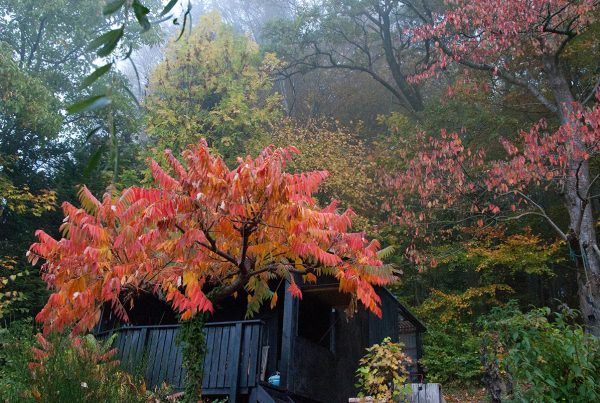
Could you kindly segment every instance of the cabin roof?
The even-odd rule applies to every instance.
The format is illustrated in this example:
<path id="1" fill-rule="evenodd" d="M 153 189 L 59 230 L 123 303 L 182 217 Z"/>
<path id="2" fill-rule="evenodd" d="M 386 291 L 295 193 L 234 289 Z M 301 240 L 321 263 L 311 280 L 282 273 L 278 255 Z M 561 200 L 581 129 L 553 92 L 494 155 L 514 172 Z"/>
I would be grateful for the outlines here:
<path id="1" fill-rule="evenodd" d="M 377 290 L 387 294 L 393 302 L 397 305 L 399 312 L 404 318 L 412 323 L 419 332 L 424 332 L 427 330 L 425 325 L 403 304 L 385 287 L 377 287 Z M 299 285 L 303 292 L 312 292 L 329 289 L 338 291 L 339 287 L 339 283 L 338 280 L 330 276 L 320 276 L 318 279 L 316 284 L 305 284 Z M 348 295 L 342 295 L 340 294 L 338 303 L 345 298 L 349 299 Z"/>

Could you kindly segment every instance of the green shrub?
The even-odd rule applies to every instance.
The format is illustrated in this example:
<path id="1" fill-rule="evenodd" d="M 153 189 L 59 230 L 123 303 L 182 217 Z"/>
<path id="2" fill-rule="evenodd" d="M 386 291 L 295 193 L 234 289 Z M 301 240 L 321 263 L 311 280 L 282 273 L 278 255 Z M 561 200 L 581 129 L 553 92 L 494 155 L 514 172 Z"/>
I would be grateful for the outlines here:
<path id="1" fill-rule="evenodd" d="M 32 381 L 31 394 L 35 399 L 47 402 L 74 401 L 140 402 L 145 400 L 145 386 L 118 368 L 118 362 L 113 357 L 116 351 L 111 348 L 112 339 L 100 343 L 91 335 L 74 338 L 55 336 L 48 340 L 38 333 L 36 345 L 33 349 L 35 361 L 29 364 L 32 372 Z"/>
<path id="2" fill-rule="evenodd" d="M 584 331 L 582 327 L 575 322 L 576 312 L 565 307 L 559 312 L 552 313 L 549 308 L 539 308 L 525 314 L 519 311 L 514 303 L 505 308 L 493 310 L 486 320 L 484 339 L 488 346 L 487 353 L 493 352 L 494 357 L 487 357 L 487 362 L 498 362 L 498 374 L 503 378 L 507 400 L 519 401 L 570 402 L 585 402 L 600 401 L 600 340 Z M 499 347 L 489 348 L 490 343 L 499 344 Z"/>
<path id="3" fill-rule="evenodd" d="M 34 329 L 32 320 L 13 321 L 9 328 L 0 328 L 0 380 L 1 402 L 16 402 L 27 401 L 31 396 L 26 392 L 30 389 L 31 375 L 27 364 L 34 358 L 31 351 L 34 341 L 33 337 Z"/>
<path id="4" fill-rule="evenodd" d="M 386 337 L 381 344 L 376 344 L 366 349 L 367 353 L 359 361 L 360 367 L 356 370 L 357 382 L 355 386 L 361 390 L 359 396 L 364 397 L 365 395 L 373 397 L 378 401 L 397 401 L 405 396 L 406 388 L 405 384 L 408 376 L 407 365 L 410 364 L 410 358 L 406 356 L 402 350 L 403 344 L 392 342 L 390 338 Z"/>
<path id="5" fill-rule="evenodd" d="M 479 386 L 482 376 L 482 371 L 480 359 L 480 340 L 479 332 L 470 325 L 459 321 L 452 321 L 445 323 L 441 322 L 429 324 L 423 340 L 423 357 L 420 362 L 425 367 L 428 381 L 442 384 L 447 387 Z"/>
<path id="6" fill-rule="evenodd" d="M 115 351 L 111 347 L 111 339 L 99 343 L 91 334 L 74 338 L 66 335 L 52 335 L 47 339 L 39 334 L 34 337 L 32 322 L 15 323 L 8 329 L 3 329 L 1 334 L 0 365 L 0 388 L 4 402 L 101 402 L 129 403 L 150 401 L 155 402 L 166 401 L 167 390 L 163 388 L 155 393 L 147 392 L 145 384 L 140 377 L 135 377 L 122 370 L 114 358 Z"/>

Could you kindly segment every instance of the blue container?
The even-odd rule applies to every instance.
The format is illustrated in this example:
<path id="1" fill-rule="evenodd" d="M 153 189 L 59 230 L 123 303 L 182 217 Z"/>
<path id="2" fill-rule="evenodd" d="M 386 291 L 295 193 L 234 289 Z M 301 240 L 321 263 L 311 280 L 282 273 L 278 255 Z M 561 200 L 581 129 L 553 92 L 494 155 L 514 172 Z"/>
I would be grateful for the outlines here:
<path id="1" fill-rule="evenodd" d="M 279 372 L 276 372 L 276 373 L 268 378 L 268 383 L 273 385 L 276 386 L 280 386 L 280 376 Z"/>

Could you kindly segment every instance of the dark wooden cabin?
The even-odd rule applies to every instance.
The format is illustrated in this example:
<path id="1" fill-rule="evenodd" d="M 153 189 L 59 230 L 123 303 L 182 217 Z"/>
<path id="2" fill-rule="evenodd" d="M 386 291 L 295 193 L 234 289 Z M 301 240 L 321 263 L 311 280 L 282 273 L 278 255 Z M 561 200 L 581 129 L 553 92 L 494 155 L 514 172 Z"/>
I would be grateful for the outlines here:
<path id="1" fill-rule="evenodd" d="M 366 347 L 379 342 L 386 336 L 404 343 L 407 353 L 412 359 L 411 377 L 416 381 L 423 379 L 417 361 L 421 356 L 421 336 L 425 329 L 424 325 L 413 315 L 385 288 L 376 289 L 382 300 L 382 318 L 377 317 L 359 305 L 353 315 L 348 315 L 349 295 L 338 292 L 338 284 L 332 279 L 320 279 L 317 284 L 307 284 L 301 287 L 304 296 L 301 300 L 293 298 L 280 286 L 277 305 L 273 310 L 266 306 L 251 320 L 244 320 L 246 306 L 238 300 L 229 300 L 218 306 L 206 330 L 208 352 L 205 358 L 203 388 L 205 396 L 228 396 L 230 402 L 347 402 L 349 397 L 355 396 L 355 371 Z M 101 337 L 117 332 L 116 343 L 122 364 L 134 371 L 142 371 L 150 388 L 166 382 L 176 390 L 182 390 L 185 377 L 180 349 L 176 340 L 180 328 L 168 305 L 146 296 L 144 301 L 138 301 L 130 313 L 131 324 L 120 326 L 112 320 L 110 314 L 104 315 L 96 333 Z M 276 372 L 280 372 L 280 386 L 276 387 L 265 382 Z"/>

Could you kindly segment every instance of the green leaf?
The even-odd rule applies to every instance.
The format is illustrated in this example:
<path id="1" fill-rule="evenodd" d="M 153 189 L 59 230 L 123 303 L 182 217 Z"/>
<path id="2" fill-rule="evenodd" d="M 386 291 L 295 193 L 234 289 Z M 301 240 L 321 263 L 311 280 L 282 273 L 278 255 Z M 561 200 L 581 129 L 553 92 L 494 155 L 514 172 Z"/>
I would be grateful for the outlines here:
<path id="1" fill-rule="evenodd" d="M 84 177 L 88 178 L 91 172 L 95 170 L 105 149 L 105 145 L 103 145 L 97 149 L 92 155 L 89 160 L 83 172 Z"/>
<path id="2" fill-rule="evenodd" d="M 101 48 L 97 50 L 97 55 L 100 57 L 104 57 L 109 55 L 115 48 L 122 37 L 124 33 L 124 27 L 122 27 L 109 31 L 94 39 L 89 45 L 89 49 L 92 50 L 99 48 Z"/>
<path id="3" fill-rule="evenodd" d="M 125 85 L 123 87 L 124 89 L 127 93 L 132 99 L 136 105 L 137 107 L 141 107 L 141 106 L 138 99 L 137 98 L 129 88 Z"/>
<path id="4" fill-rule="evenodd" d="M 164 8 L 160 14 L 159 17 L 161 17 L 165 15 L 170 12 L 173 8 L 179 1 L 180 0 L 170 0 Z"/>
<path id="5" fill-rule="evenodd" d="M 141 94 L 141 85 L 139 73 L 135 63 L 130 57 L 129 59 L 130 63 L 135 73 L 137 85 L 140 92 Z M 136 98 L 136 102 L 137 104 L 137 100 Z M 128 87 L 126 86 L 125 86 L 126 88 Z"/>
<path id="6" fill-rule="evenodd" d="M 96 133 L 103 128 L 101 127 L 103 126 L 98 126 L 91 130 L 90 130 L 86 136 L 86 141 L 87 141 Z"/>
<path id="7" fill-rule="evenodd" d="M 142 27 L 145 32 L 150 29 L 151 25 L 148 19 L 147 15 L 151 11 L 137 0 L 134 0 L 132 6 L 137 20 Z"/>
<path id="8" fill-rule="evenodd" d="M 107 16 L 112 14 L 116 12 L 122 7 L 125 2 L 125 0 L 114 0 L 114 1 L 107 3 L 103 8 L 103 15 Z"/>
<path id="9" fill-rule="evenodd" d="M 90 111 L 104 107 L 111 103 L 111 99 L 104 95 L 99 95 L 95 96 L 92 96 L 84 99 L 71 105 L 66 109 L 69 114 L 81 113 L 85 112 Z"/>
<path id="10" fill-rule="evenodd" d="M 108 63 L 108 64 L 101 66 L 96 69 L 89 75 L 84 79 L 81 85 L 81 89 L 89 86 L 92 84 L 111 69 L 112 65 L 112 63 Z"/>

